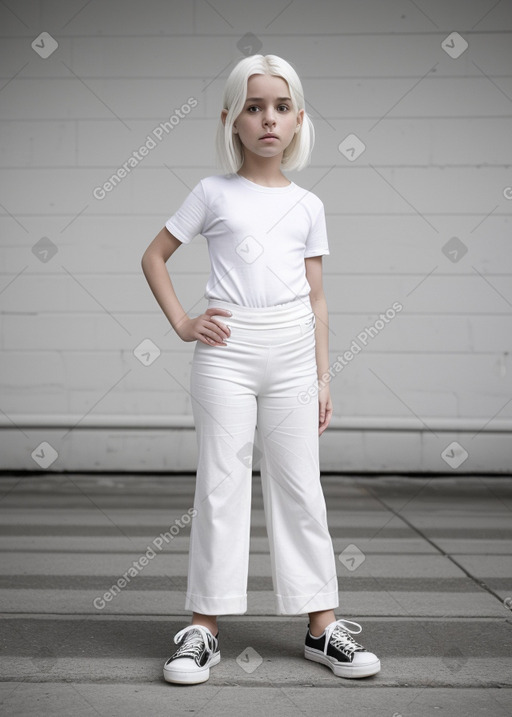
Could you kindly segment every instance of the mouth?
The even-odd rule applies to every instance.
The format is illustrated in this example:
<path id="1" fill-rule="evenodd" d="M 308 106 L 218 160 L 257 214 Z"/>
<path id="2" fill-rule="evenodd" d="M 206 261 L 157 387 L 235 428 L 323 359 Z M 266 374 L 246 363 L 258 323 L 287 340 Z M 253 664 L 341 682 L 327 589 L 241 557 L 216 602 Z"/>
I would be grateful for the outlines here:
<path id="1" fill-rule="evenodd" d="M 278 139 L 276 135 L 272 134 L 267 134 L 259 138 L 262 140 L 269 139 Z"/>

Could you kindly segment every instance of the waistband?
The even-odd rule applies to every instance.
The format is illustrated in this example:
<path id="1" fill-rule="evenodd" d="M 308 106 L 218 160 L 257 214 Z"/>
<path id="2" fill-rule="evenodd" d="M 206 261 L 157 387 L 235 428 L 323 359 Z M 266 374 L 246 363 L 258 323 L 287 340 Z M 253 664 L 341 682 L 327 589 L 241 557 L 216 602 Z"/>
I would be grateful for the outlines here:
<path id="1" fill-rule="evenodd" d="M 228 325 L 248 325 L 252 328 L 280 328 L 309 316 L 313 313 L 309 297 L 309 295 L 286 303 L 267 307 L 250 307 L 216 299 L 208 299 L 208 308 L 220 308 L 230 310 L 233 315 L 229 316 L 218 315 L 220 319 Z"/>

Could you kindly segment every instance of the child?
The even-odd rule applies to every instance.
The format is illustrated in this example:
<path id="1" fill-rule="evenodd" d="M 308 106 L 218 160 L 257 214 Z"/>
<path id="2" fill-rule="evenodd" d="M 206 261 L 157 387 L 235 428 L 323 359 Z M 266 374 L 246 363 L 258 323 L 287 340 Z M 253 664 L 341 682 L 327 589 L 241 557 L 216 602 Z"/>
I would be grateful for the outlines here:
<path id="1" fill-rule="evenodd" d="M 291 65 L 276 55 L 252 55 L 241 60 L 228 77 L 217 137 L 218 157 L 227 174 L 210 176 L 200 181 L 145 251 L 142 261 L 143 272 L 163 312 L 182 341 L 195 341 L 190 381 L 193 413 L 199 449 L 194 506 L 197 512 L 191 526 L 188 581 L 185 609 L 192 611 L 192 623 L 175 634 L 174 642 L 180 646 L 164 665 L 165 681 L 182 684 L 196 684 L 208 680 L 211 667 L 220 661 L 217 621 L 218 614 L 244 614 L 247 609 L 247 582 L 249 553 L 252 447 L 256 425 L 262 450 L 260 469 L 277 614 L 309 614 L 304 654 L 307 659 L 329 666 L 336 676 L 354 678 L 372 675 L 380 671 L 380 660 L 352 638 L 362 630 L 359 624 L 336 618 L 333 610 L 339 605 L 335 556 L 327 525 L 325 501 L 320 481 L 318 441 L 333 413 L 328 383 L 318 380 L 328 369 L 328 312 L 322 285 L 322 255 L 329 254 L 323 203 L 317 196 L 288 180 L 280 169 L 299 170 L 307 165 L 314 141 L 314 128 L 305 111 L 301 82 Z M 198 233 L 206 237 L 212 269 L 204 292 L 209 305 L 203 314 L 190 319 L 177 299 L 165 263 L 183 243 L 188 244 Z"/>

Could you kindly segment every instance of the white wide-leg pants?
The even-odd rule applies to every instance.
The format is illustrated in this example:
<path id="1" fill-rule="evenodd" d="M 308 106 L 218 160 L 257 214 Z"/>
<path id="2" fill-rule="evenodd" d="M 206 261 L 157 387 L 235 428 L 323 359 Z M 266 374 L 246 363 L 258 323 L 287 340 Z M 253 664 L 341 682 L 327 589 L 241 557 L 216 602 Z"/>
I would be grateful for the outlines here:
<path id="1" fill-rule="evenodd" d="M 263 495 L 277 614 L 300 614 L 338 607 L 338 586 L 333 546 L 327 525 L 325 501 L 320 481 L 318 421 L 318 396 L 310 388 L 316 386 L 317 372 L 315 353 L 315 317 L 308 298 L 270 307 L 254 308 L 211 299 L 207 307 L 228 308 L 233 315 L 217 317 L 232 329 L 225 346 L 210 346 L 197 341 L 194 349 L 190 383 L 198 449 L 198 460 L 194 506 L 197 512 L 193 517 L 190 536 L 188 580 L 185 609 L 210 615 L 241 614 L 247 612 L 247 588 L 250 530 L 252 459 L 256 427 L 258 443 L 254 454 L 259 456 Z"/>

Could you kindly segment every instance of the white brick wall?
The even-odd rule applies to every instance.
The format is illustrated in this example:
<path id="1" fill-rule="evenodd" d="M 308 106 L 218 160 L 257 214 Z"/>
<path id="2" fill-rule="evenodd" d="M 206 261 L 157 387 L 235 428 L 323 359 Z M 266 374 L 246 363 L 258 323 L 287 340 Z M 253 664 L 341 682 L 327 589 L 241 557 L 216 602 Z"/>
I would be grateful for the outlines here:
<path id="1" fill-rule="evenodd" d="M 234 0 L 147 1 L 35 2 L 1 3 L 0 150 L 1 211 L 0 216 L 0 468 L 38 469 L 30 453 L 45 440 L 60 454 L 49 470 L 194 470 L 196 458 L 188 385 L 193 345 L 181 342 L 164 319 L 141 273 L 140 259 L 144 249 L 200 178 L 217 172 L 213 143 L 225 78 L 243 53 L 236 44 L 249 32 L 263 43 L 257 52 L 285 56 L 300 73 L 317 136 L 311 167 L 288 177 L 319 195 L 326 206 L 331 255 L 323 260 L 331 327 L 330 352 L 333 363 L 396 300 L 404 307 L 331 381 L 336 419 L 320 441 L 323 470 L 454 471 L 439 455 L 455 439 L 470 453 L 457 472 L 503 472 L 512 468 L 511 285 L 510 221 L 512 204 L 503 191 L 512 186 L 512 2 L 375 0 L 295 0 L 290 5 Z M 199 237 L 168 263 L 181 303 L 194 315 L 202 311 L 209 264 L 205 240 Z M 158 125 L 191 97 L 198 99 L 197 107 L 102 201 L 92 196 Z M 163 350 L 153 366 L 143 367 L 131 352 L 146 337 Z M 367 145 L 364 153 L 352 163 L 338 151 L 339 142 L 353 132 Z M 456 60 L 443 51 L 440 43 L 455 30 L 470 44 Z M 30 45 L 44 30 L 60 44 L 51 56 L 43 60 Z M 454 263 L 441 250 L 451 237 L 459 237 L 469 252 Z M 49 261 L 42 263 L 31 249 L 44 236 L 59 249 Z M 161 428 L 143 428 L 160 417 Z"/>

